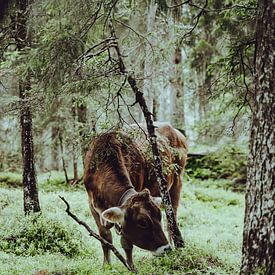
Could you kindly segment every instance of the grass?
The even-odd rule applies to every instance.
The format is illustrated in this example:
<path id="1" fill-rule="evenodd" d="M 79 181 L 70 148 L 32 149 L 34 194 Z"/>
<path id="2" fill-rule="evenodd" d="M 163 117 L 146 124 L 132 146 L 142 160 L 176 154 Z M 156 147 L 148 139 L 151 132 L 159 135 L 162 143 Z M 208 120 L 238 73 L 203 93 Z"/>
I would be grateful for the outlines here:
<path id="1" fill-rule="evenodd" d="M 25 219 L 23 212 L 22 192 L 20 188 L 10 188 L 2 185 L 0 189 L 0 274 L 104 274 L 130 274 L 113 255 L 112 266 L 102 268 L 102 254 L 101 247 L 98 241 L 88 236 L 87 232 L 78 225 L 64 212 L 65 206 L 58 196 L 59 194 L 65 197 L 71 204 L 71 210 L 95 229 L 96 227 L 89 211 L 86 192 L 82 187 L 77 188 L 65 187 L 60 184 L 60 175 L 56 174 L 48 175 L 39 176 L 40 203 L 42 210 L 42 216 Z M 165 257 L 155 258 L 150 253 L 134 247 L 134 260 L 140 275 L 141 274 L 237 274 L 239 269 L 241 254 L 241 245 L 244 201 L 243 195 L 222 188 L 225 182 L 211 180 L 201 182 L 197 181 L 185 181 L 179 211 L 178 221 L 187 246 L 182 250 L 174 251 Z M 119 243 L 119 237 L 113 232 L 115 246 L 123 253 Z M 43 245 L 40 243 L 43 238 Z"/>

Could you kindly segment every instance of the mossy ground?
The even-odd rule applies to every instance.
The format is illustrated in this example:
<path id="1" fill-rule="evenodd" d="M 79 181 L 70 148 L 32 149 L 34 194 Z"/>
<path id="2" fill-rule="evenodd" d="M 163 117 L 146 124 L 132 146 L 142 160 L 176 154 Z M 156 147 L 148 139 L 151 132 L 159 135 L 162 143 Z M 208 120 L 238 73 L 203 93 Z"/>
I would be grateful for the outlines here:
<path id="1" fill-rule="evenodd" d="M 20 187 L 10 188 L 3 184 L 0 189 L 0 274 L 54 274 L 130 274 L 113 255 L 112 266 L 102 268 L 102 254 L 101 247 L 98 241 L 88 236 L 87 232 L 72 220 L 64 211 L 65 207 L 64 203 L 59 199 L 58 195 L 64 196 L 69 202 L 71 206 L 71 211 L 81 219 L 85 220 L 92 228 L 97 229 L 90 215 L 87 199 L 86 191 L 81 187 L 74 188 L 60 184 L 61 176 L 56 173 L 51 175 L 49 180 L 49 175 L 43 175 L 38 178 L 40 187 L 39 193 L 42 215 L 32 219 L 39 219 L 39 230 L 30 220 L 26 221 L 23 211 L 22 192 Z M 241 246 L 244 200 L 243 194 L 236 193 L 222 188 L 228 182 L 211 180 L 203 181 L 190 181 L 185 180 L 182 195 L 178 218 L 179 224 L 187 246 L 183 250 L 174 251 L 164 257 L 158 258 L 153 257 L 150 253 L 137 248 L 134 249 L 134 257 L 136 266 L 140 274 L 238 274 L 241 256 Z M 29 238 L 21 238 L 14 247 L 6 243 L 10 236 L 16 237 L 23 230 Z M 44 244 L 40 246 L 36 231 L 43 231 Z M 123 254 L 119 242 L 119 237 L 113 231 L 114 243 Z M 33 240 L 29 240 L 32 233 L 34 234 Z M 26 247 L 26 242 L 32 243 Z M 14 249 L 13 253 L 10 248 Z"/>

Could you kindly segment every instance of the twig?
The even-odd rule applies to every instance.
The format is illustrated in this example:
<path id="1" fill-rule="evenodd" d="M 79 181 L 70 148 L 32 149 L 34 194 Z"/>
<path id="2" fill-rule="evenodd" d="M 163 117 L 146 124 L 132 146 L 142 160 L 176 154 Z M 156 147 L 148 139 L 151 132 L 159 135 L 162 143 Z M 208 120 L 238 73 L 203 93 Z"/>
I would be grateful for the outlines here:
<path id="1" fill-rule="evenodd" d="M 204 4 L 203 8 L 201 8 L 200 12 L 196 15 L 195 20 L 196 18 L 196 21 L 192 28 L 186 33 L 183 36 L 180 41 L 180 45 L 183 42 L 184 38 L 188 37 L 188 36 L 192 35 L 192 33 L 197 26 L 201 17 L 205 11 L 206 8 L 208 4 L 208 0 L 205 0 L 205 4 Z"/>
<path id="2" fill-rule="evenodd" d="M 114 246 L 96 233 L 84 222 L 82 221 L 75 215 L 70 211 L 70 206 L 68 202 L 67 202 L 65 198 L 59 195 L 59 197 L 66 205 L 66 213 L 72 218 L 79 224 L 85 228 L 89 233 L 89 235 L 95 238 L 110 249 L 111 249 L 116 256 L 123 264 L 129 271 L 134 271 L 128 264 L 125 259 Z"/>

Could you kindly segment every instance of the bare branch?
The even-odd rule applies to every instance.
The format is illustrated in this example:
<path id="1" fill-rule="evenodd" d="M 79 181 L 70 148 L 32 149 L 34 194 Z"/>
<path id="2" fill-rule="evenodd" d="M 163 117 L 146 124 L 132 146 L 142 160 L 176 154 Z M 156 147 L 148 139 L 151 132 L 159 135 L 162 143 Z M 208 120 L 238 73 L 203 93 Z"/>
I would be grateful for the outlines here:
<path id="1" fill-rule="evenodd" d="M 128 264 L 125 259 L 114 246 L 96 233 L 83 221 L 82 221 L 75 215 L 70 211 L 70 206 L 68 202 L 67 202 L 65 198 L 59 195 L 59 197 L 66 205 L 66 213 L 80 225 L 84 227 L 89 233 L 89 235 L 95 238 L 110 249 L 112 250 L 115 255 L 123 264 L 129 271 L 135 272 Z"/>
<path id="2" fill-rule="evenodd" d="M 170 6 L 168 5 L 166 6 L 171 9 L 177 8 L 186 4 L 188 4 L 192 1 L 190 0 L 188 0 L 181 3 Z"/>
<path id="3" fill-rule="evenodd" d="M 236 120 L 238 117 L 241 111 L 247 103 L 250 108 L 252 111 L 252 108 L 247 98 L 250 91 L 246 81 L 245 66 L 243 58 L 243 53 L 241 50 L 240 54 L 240 58 L 242 74 L 243 82 L 246 89 L 246 90 L 245 94 L 244 99 L 235 116 L 234 116 L 231 129 L 234 134 L 235 123 L 236 125 Z"/>
<path id="4" fill-rule="evenodd" d="M 208 4 L 208 0 L 205 0 L 205 5 L 204 3 L 203 9 L 202 7 L 199 13 L 198 13 L 194 19 L 196 19 L 196 21 L 192 28 L 186 33 L 183 36 L 180 41 L 180 45 L 183 42 L 184 38 L 188 37 L 188 36 L 192 35 L 192 34 L 194 30 L 197 26 L 201 17 L 205 11 L 205 7 L 206 8 Z"/>

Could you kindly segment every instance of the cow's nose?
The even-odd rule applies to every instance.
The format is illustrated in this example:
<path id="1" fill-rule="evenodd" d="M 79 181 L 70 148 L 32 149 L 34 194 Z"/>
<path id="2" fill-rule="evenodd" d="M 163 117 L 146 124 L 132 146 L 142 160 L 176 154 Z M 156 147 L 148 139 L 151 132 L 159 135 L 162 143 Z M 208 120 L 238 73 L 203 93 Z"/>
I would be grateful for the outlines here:
<path id="1" fill-rule="evenodd" d="M 170 245 L 168 244 L 166 245 L 164 245 L 158 248 L 154 251 L 151 253 L 155 256 L 159 256 L 166 252 L 170 251 L 171 249 Z"/>
<path id="2" fill-rule="evenodd" d="M 164 247 L 164 252 L 168 252 L 172 250 L 170 246 L 169 246 L 165 248 Z"/>

